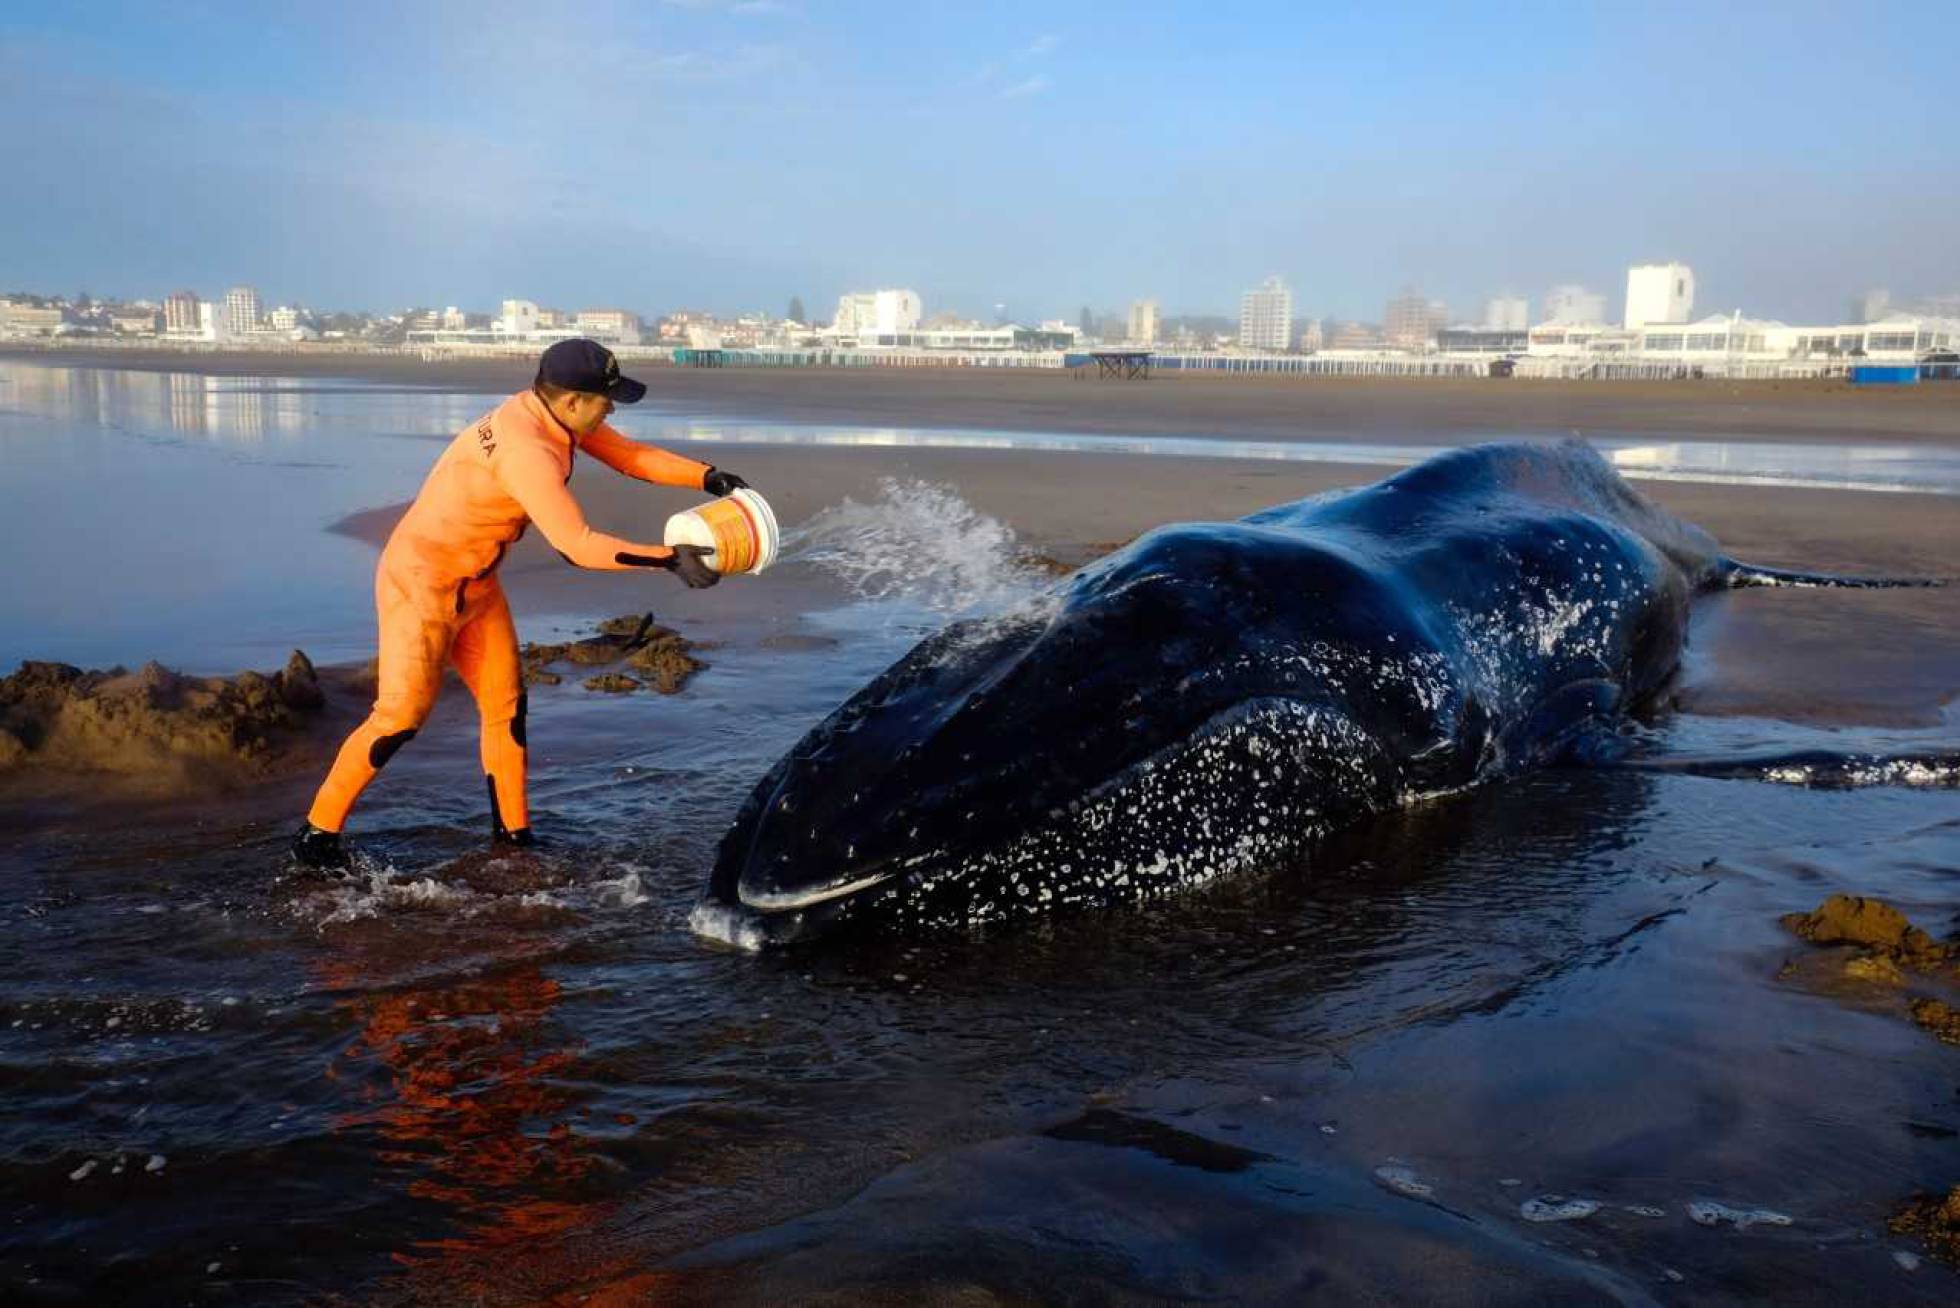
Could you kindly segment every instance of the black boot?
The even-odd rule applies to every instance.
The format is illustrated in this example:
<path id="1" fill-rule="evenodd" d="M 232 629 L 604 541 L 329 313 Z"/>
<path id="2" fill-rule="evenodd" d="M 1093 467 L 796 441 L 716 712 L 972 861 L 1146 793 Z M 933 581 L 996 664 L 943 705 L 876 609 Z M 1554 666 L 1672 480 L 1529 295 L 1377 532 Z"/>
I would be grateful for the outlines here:
<path id="1" fill-rule="evenodd" d="M 488 794 L 492 827 L 492 848 L 511 848 L 530 849 L 535 848 L 541 843 L 528 826 L 512 829 L 506 828 L 502 822 L 494 777 L 486 774 L 485 781 Z"/>
<path id="2" fill-rule="evenodd" d="M 340 833 L 327 831 L 306 823 L 294 836 L 290 849 L 293 860 L 306 868 L 321 870 L 345 870 L 349 864 L 349 858 L 343 846 Z"/>
<path id="3" fill-rule="evenodd" d="M 504 828 L 501 824 L 493 824 L 492 845 L 497 848 L 535 849 L 542 843 L 529 826 L 513 830 Z"/>

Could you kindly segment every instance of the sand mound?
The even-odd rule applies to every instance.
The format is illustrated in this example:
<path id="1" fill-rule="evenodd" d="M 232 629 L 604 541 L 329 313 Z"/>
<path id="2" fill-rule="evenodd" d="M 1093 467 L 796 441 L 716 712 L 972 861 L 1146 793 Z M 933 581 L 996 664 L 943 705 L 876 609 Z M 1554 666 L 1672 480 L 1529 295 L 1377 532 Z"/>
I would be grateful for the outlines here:
<path id="1" fill-rule="evenodd" d="M 328 723 L 326 683 L 338 708 L 359 711 L 373 692 L 375 664 L 317 671 L 305 654 L 295 650 L 284 669 L 270 673 L 247 671 L 228 677 L 194 677 L 152 662 L 139 669 L 85 670 L 62 663 L 29 661 L 0 682 L 0 777 L 15 791 L 46 785 L 74 788 L 62 778 L 82 772 L 118 780 L 117 791 L 160 792 L 264 777 L 282 764 L 320 761 L 296 746 L 345 728 L 345 722 Z M 646 688 L 672 695 L 706 665 L 692 655 L 698 645 L 654 622 L 650 612 L 610 619 L 592 637 L 563 644 L 523 646 L 525 680 L 555 684 L 563 679 L 549 665 L 572 665 L 599 673 L 583 682 L 590 689 L 625 693 Z"/>
<path id="2" fill-rule="evenodd" d="M 326 703 L 317 673 L 305 654 L 296 650 L 283 671 L 267 674 L 249 671 L 228 678 L 187 676 L 153 662 L 133 673 L 121 668 L 90 672 L 66 664 L 29 661 L 0 683 L 0 773 L 42 768 L 139 776 L 170 776 L 203 764 L 262 771 L 320 712 Z"/>

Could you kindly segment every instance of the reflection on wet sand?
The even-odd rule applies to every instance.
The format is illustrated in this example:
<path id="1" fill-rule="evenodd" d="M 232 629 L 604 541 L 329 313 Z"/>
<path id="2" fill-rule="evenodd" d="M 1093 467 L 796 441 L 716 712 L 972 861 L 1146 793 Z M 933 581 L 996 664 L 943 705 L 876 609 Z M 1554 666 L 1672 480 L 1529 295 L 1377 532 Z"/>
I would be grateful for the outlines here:
<path id="1" fill-rule="evenodd" d="M 454 1233 L 410 1240 L 391 1255 L 417 1281 L 436 1285 L 458 1300 L 471 1301 L 511 1282 L 510 1256 L 548 1260 L 553 1243 L 590 1228 L 607 1204 L 586 1186 L 599 1162 L 574 1126 L 582 1096 L 574 1073 L 580 1053 L 554 1020 L 563 986 L 526 961 L 471 979 L 347 994 L 337 1005 L 359 1030 L 326 1071 L 365 1105 L 340 1115 L 336 1130 L 374 1133 L 382 1176 L 405 1180 L 406 1194 L 437 1207 Z M 321 968 L 321 983 L 335 989 L 367 984 L 372 960 L 354 956 Z"/>
<path id="2" fill-rule="evenodd" d="M 306 392 L 265 379 L 232 379 L 189 373 L 142 373 L 104 369 L 55 367 L 10 369 L 12 408 L 31 413 L 59 413 L 67 421 L 128 431 L 138 435 L 170 435 L 237 445 L 258 445 L 270 438 L 297 438 L 305 433 L 309 418 Z"/>

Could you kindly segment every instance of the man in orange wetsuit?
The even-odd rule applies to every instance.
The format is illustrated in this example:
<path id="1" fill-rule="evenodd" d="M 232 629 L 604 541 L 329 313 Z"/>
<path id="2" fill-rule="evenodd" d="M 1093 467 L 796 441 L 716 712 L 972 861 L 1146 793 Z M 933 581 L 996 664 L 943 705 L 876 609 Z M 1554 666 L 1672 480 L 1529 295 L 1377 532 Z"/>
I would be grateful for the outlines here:
<path id="1" fill-rule="evenodd" d="M 553 548 L 575 566 L 605 570 L 668 569 L 692 588 L 712 586 L 720 577 L 700 556 L 706 548 L 633 542 L 591 528 L 567 486 L 579 450 L 631 478 L 725 495 L 747 484 L 735 474 L 629 439 L 604 422 L 617 404 L 641 400 L 646 385 L 622 376 L 613 353 L 591 340 L 565 340 L 544 351 L 534 384 L 462 430 L 443 452 L 381 554 L 375 582 L 380 637 L 378 683 L 372 714 L 346 739 L 293 844 L 294 858 L 313 868 L 347 865 L 339 834 L 355 801 L 381 768 L 417 731 L 435 703 L 446 663 L 453 665 L 477 702 L 481 720 L 481 756 L 490 794 L 493 841 L 521 846 L 534 844 L 525 801 L 526 705 L 512 615 L 495 572 L 506 551 L 534 521 Z"/>

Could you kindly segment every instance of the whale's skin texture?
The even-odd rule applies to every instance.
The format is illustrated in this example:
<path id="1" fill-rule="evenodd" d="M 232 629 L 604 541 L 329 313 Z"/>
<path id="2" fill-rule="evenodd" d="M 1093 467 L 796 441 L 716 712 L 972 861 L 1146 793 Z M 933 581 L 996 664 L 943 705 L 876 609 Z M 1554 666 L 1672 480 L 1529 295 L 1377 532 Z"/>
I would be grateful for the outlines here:
<path id="1" fill-rule="evenodd" d="M 854 926 L 908 930 L 969 926 L 1074 907 L 1133 902 L 1300 855 L 1328 833 L 1361 817 L 1544 764 L 1593 729 L 1612 727 L 1665 686 L 1678 667 L 1692 595 L 1728 581 L 1733 570 L 1708 535 L 1647 503 L 1588 445 L 1484 445 L 1449 451 L 1371 486 L 1267 509 L 1236 522 L 1164 526 L 1059 582 L 1049 592 L 1003 616 L 957 624 L 924 641 L 816 726 L 758 784 L 720 845 L 705 904 L 740 915 L 750 942 L 783 944 Z"/>

